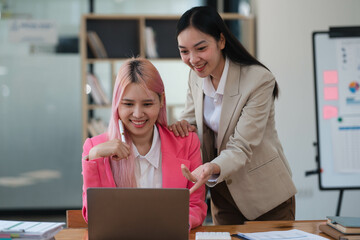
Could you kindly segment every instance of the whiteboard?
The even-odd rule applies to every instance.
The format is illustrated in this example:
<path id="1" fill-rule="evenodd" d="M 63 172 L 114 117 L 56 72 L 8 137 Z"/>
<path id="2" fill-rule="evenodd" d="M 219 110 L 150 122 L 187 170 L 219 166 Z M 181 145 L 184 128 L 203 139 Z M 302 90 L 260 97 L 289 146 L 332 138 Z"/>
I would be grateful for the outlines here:
<path id="1" fill-rule="evenodd" d="M 320 189 L 324 190 L 339 189 L 353 189 L 360 188 L 360 77 L 360 37 L 330 37 L 330 32 L 313 32 L 313 45 L 314 67 L 317 132 L 317 142 L 319 166 L 320 167 L 319 180 Z"/>

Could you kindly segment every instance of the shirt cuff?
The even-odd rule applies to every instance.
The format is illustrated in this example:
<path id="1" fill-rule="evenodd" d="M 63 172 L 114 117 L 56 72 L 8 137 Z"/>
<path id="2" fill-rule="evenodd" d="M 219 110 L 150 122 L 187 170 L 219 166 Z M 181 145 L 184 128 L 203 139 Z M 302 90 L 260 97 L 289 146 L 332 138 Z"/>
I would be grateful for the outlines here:
<path id="1" fill-rule="evenodd" d="M 213 174 L 208 180 L 207 182 L 210 183 L 216 183 L 217 182 L 220 175 L 221 174 Z"/>

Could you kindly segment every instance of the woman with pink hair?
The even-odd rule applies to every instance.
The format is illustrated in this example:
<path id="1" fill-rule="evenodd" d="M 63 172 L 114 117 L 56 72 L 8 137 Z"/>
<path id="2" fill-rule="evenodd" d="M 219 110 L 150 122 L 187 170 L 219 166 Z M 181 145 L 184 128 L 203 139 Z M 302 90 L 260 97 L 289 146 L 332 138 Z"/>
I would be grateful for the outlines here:
<path id="1" fill-rule="evenodd" d="M 184 178 L 181 171 L 182 163 L 192 171 L 202 164 L 199 139 L 195 133 L 191 133 L 185 138 L 177 137 L 167 129 L 166 106 L 164 86 L 161 78 L 157 70 L 151 62 L 143 58 L 133 58 L 126 61 L 119 69 L 114 88 L 110 121 L 107 132 L 86 140 L 83 147 L 82 171 L 83 177 L 83 217 L 87 222 L 87 199 L 86 190 L 90 187 L 109 187 L 170 188 L 191 188 L 193 183 Z M 202 224 L 206 216 L 207 206 L 205 202 L 205 187 L 203 186 L 190 196 L 189 223 L 191 229 Z M 125 142 L 122 142 L 119 124 L 120 119 L 124 126 Z"/>

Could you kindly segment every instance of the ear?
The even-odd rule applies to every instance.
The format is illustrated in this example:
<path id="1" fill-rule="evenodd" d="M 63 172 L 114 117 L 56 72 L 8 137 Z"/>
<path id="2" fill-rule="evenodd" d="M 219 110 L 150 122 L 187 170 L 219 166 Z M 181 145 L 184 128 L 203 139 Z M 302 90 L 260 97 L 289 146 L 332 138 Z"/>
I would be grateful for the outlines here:
<path id="1" fill-rule="evenodd" d="M 164 107 L 165 103 L 165 92 L 162 92 L 160 96 L 160 108 Z"/>
<path id="2" fill-rule="evenodd" d="M 225 48 L 226 40 L 223 34 L 224 33 L 220 33 L 220 38 L 218 42 L 219 46 L 220 49 L 223 50 Z"/>

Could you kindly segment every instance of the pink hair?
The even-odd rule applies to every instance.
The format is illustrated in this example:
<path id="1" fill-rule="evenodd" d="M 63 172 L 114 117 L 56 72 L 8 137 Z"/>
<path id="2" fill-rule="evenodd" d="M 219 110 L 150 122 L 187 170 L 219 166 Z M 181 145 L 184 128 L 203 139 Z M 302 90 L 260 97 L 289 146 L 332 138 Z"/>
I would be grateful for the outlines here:
<path id="1" fill-rule="evenodd" d="M 124 91 L 129 84 L 134 83 L 142 85 L 146 90 L 150 90 L 156 93 L 160 96 L 165 93 L 164 85 L 159 73 L 153 64 L 148 60 L 144 58 L 131 58 L 121 65 L 117 75 L 114 87 L 110 120 L 108 130 L 108 134 L 109 140 L 116 139 L 121 139 L 118 123 L 119 117 L 118 110 Z M 117 186 L 120 187 L 136 187 L 135 168 L 134 156 L 131 148 L 131 153 L 127 160 L 125 159 L 118 161 L 116 169 L 119 173 L 120 179 L 116 180 Z M 164 94 L 163 105 L 161 108 L 157 119 L 157 123 L 167 127 L 166 103 Z M 126 142 L 132 147 L 132 141 L 128 134 L 126 128 L 125 133 Z"/>

